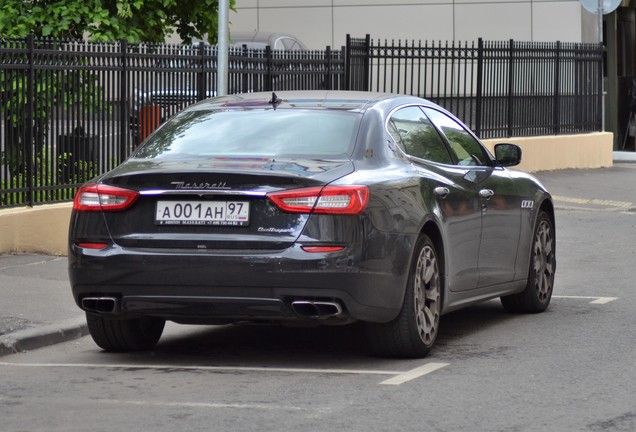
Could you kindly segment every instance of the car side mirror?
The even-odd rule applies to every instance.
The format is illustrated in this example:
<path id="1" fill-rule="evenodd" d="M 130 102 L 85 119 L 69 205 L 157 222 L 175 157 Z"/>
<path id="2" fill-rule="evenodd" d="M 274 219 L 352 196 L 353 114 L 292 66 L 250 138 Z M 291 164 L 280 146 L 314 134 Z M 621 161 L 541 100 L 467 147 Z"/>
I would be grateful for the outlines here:
<path id="1" fill-rule="evenodd" d="M 522 154 L 522 150 L 518 145 L 506 143 L 496 144 L 494 148 L 495 154 L 496 164 L 503 167 L 510 166 L 515 166 L 521 164 Z"/>

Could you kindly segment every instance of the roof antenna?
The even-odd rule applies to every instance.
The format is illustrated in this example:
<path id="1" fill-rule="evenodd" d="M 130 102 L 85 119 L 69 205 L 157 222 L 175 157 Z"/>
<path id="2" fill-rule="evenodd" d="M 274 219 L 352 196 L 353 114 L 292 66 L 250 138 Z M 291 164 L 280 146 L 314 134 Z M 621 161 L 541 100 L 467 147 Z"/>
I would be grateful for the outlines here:
<path id="1" fill-rule="evenodd" d="M 274 110 L 276 110 L 277 106 L 281 104 L 283 100 L 277 97 L 277 96 L 273 91 L 272 95 L 272 99 L 267 103 L 272 104 Z"/>

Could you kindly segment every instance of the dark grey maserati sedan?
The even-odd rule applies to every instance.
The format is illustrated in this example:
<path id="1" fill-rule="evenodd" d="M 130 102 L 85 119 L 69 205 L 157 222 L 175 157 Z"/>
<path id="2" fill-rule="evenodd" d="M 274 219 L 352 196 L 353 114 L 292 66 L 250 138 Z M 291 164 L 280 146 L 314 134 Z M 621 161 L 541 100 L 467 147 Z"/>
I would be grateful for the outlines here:
<path id="1" fill-rule="evenodd" d="M 258 93 L 212 98 L 188 107 L 159 128 L 122 165 L 82 186 L 75 197 L 69 235 L 69 274 L 75 301 L 86 313 L 89 330 L 97 345 L 108 351 L 150 350 L 159 340 L 166 320 L 184 324 L 221 324 L 245 322 L 343 324 L 364 321 L 371 350 L 380 356 L 424 357 L 435 343 L 441 314 L 499 296 L 505 309 L 517 312 L 542 312 L 550 305 L 555 273 L 555 221 L 551 196 L 533 176 L 505 168 L 519 164 L 522 150 L 513 144 L 497 144 L 493 156 L 467 127 L 449 112 L 426 100 L 399 95 L 357 92 L 312 91 L 304 92 Z"/>

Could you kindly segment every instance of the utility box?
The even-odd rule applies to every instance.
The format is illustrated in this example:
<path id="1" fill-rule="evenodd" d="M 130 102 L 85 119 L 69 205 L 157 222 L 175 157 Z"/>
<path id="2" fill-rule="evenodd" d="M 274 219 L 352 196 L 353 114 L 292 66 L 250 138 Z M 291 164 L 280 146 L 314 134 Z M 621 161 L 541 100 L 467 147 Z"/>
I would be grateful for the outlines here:
<path id="1" fill-rule="evenodd" d="M 161 107 L 158 105 L 148 105 L 140 107 L 140 111 L 139 121 L 140 125 L 140 142 L 143 142 L 146 138 L 148 136 L 158 128 L 161 123 Z"/>

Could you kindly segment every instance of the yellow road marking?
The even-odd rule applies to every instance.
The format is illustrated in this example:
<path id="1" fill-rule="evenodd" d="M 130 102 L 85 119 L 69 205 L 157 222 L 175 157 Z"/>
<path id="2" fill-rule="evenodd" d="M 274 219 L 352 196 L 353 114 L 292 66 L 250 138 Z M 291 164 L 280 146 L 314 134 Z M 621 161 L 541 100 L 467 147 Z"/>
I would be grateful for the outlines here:
<path id="1" fill-rule="evenodd" d="M 553 196 L 554 201 L 568 203 L 572 204 L 587 205 L 595 205 L 600 206 L 611 207 L 619 209 L 628 209 L 635 206 L 631 202 L 612 200 L 590 199 L 579 198 L 560 196 Z"/>

